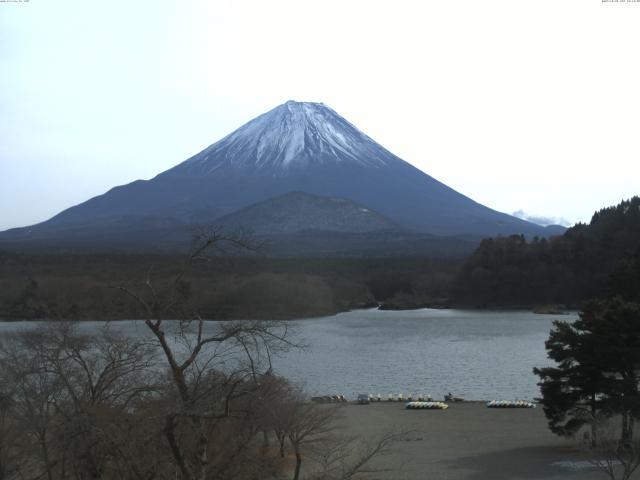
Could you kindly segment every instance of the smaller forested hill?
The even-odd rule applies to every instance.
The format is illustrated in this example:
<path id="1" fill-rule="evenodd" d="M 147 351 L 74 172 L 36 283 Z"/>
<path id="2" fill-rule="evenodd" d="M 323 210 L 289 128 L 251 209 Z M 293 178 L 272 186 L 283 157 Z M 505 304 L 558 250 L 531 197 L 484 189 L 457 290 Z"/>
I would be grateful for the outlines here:
<path id="1" fill-rule="evenodd" d="M 639 266 L 637 259 L 640 254 L 640 197 L 636 196 L 615 206 L 603 209 L 594 214 L 589 224 L 578 224 L 566 231 L 562 236 L 528 241 L 522 236 L 501 237 L 485 239 L 465 263 L 457 280 L 455 294 L 457 303 L 479 306 L 526 306 L 548 304 L 561 304 L 577 306 L 586 299 L 607 293 L 612 281 L 624 284 L 629 275 L 636 279 L 635 272 L 629 272 Z"/>

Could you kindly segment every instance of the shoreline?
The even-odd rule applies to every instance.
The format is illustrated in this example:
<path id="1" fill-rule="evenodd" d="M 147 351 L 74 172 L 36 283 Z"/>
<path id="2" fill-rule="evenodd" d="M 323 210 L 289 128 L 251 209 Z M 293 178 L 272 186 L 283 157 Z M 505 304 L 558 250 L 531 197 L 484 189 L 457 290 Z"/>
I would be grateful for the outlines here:
<path id="1" fill-rule="evenodd" d="M 530 313 L 538 315 L 559 315 L 564 316 L 577 314 L 580 310 L 569 308 L 559 311 L 536 311 L 535 307 L 490 307 L 484 308 L 465 305 L 457 306 L 453 305 L 444 307 L 438 306 L 424 306 L 413 308 L 381 308 L 382 304 L 375 306 L 340 310 L 332 313 L 312 314 L 308 316 L 286 316 L 271 318 L 264 317 L 250 318 L 203 318 L 204 321 L 216 322 L 237 321 L 282 321 L 286 322 L 314 320 L 332 317 L 343 314 L 354 312 L 376 311 L 393 313 L 394 312 L 411 312 L 421 310 L 448 311 L 477 312 L 489 312 L 493 311 L 503 313 L 507 312 L 522 313 Z M 4 323 L 27 322 L 109 322 L 134 321 L 144 321 L 145 317 L 134 318 L 130 317 L 124 318 L 62 318 L 6 317 L 0 316 L 0 322 Z M 175 321 L 179 319 L 167 319 L 162 321 Z"/>

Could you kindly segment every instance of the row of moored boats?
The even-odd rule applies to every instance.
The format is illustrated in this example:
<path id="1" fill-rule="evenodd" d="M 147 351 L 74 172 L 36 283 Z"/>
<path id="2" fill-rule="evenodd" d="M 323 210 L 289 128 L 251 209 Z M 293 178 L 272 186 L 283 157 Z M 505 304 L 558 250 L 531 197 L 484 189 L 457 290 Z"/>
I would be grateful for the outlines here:
<path id="1" fill-rule="evenodd" d="M 535 408 L 535 403 L 521 400 L 493 400 L 485 404 L 489 408 Z M 406 403 L 406 409 L 446 409 L 450 406 L 444 402 L 422 401 L 410 401 Z"/>
<path id="2" fill-rule="evenodd" d="M 535 403 L 529 401 L 519 400 L 492 400 L 486 403 L 487 408 L 534 408 L 536 407 Z"/>
<path id="3" fill-rule="evenodd" d="M 431 396 L 427 394 L 411 395 L 407 395 L 406 397 L 402 394 L 390 394 L 386 397 L 382 397 L 379 393 L 378 395 L 369 395 L 368 398 L 370 402 L 380 402 L 384 401 L 389 402 L 410 402 L 414 401 L 421 402 L 430 402 L 433 400 Z"/>
<path id="4" fill-rule="evenodd" d="M 411 401 L 406 403 L 406 409 L 436 409 L 443 410 L 449 408 L 448 404 L 443 402 L 423 401 Z"/>

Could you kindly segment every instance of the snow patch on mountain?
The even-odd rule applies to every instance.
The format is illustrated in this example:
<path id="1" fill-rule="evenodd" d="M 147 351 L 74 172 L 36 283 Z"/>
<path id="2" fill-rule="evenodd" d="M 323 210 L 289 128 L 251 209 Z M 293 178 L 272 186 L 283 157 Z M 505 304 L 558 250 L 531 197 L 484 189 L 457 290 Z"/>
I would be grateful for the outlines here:
<path id="1" fill-rule="evenodd" d="M 313 164 L 349 162 L 368 167 L 380 167 L 397 162 L 406 163 L 382 147 L 330 108 L 321 103 L 299 102 L 290 101 L 254 119 L 209 147 L 202 152 L 179 165 L 170 171 L 174 173 L 201 174 L 211 174 L 223 166 L 286 170 L 299 166 L 303 167 Z"/>

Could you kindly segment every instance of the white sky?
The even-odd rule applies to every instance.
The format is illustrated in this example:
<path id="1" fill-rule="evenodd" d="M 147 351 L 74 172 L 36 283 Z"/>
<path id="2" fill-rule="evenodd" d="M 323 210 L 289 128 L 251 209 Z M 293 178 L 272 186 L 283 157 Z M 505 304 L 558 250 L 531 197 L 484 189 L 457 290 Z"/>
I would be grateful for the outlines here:
<path id="1" fill-rule="evenodd" d="M 287 100 L 322 101 L 395 154 L 478 202 L 508 213 L 521 209 L 530 214 L 588 221 L 593 211 L 640 193 L 640 3 L 617 3 L 589 0 L 302 1 L 144 1 L 31 0 L 25 4 L 0 1 L 0 229 L 36 223 L 119 184 L 152 177 L 206 147 L 249 120 Z"/>

